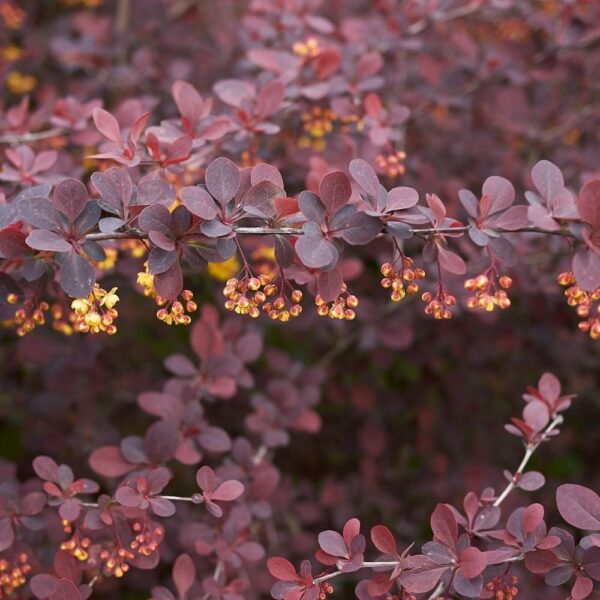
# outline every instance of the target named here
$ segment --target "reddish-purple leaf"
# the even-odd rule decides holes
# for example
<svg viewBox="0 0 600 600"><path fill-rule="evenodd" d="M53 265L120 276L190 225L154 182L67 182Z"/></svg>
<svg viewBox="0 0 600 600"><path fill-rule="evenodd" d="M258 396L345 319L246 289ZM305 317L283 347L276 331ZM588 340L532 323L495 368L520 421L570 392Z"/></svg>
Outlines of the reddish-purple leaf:
<svg viewBox="0 0 600 600"><path fill-rule="evenodd" d="M322 531L318 536L319 547L326 553L335 557L347 557L349 552L343 537L338 532L331 530Z"/></svg>
<svg viewBox="0 0 600 600"><path fill-rule="evenodd" d="M121 145L121 137L119 124L115 118L109 113L103 109L99 108L95 108L92 113L95 126L103 135L117 144Z"/></svg>
<svg viewBox="0 0 600 600"><path fill-rule="evenodd" d="M30 232L26 239L26 242L28 246L36 250L58 252L69 252L72 248L71 244L64 239L64 237L52 231L40 229L37 229Z"/></svg>
<svg viewBox="0 0 600 600"><path fill-rule="evenodd" d="M210 163L206 170L206 185L211 195L224 207L235 195L238 189L240 182L240 175L238 167L230 160L223 157L219 157Z"/></svg>
<svg viewBox="0 0 600 600"><path fill-rule="evenodd" d="M66 179L59 183L55 189L52 198L53 205L68 218L70 222L74 222L84 209L88 200L88 194L86 186L78 180L74 179Z"/></svg>
<svg viewBox="0 0 600 600"><path fill-rule="evenodd" d="M324 176L320 183L319 190L319 195L322 202L330 215L334 215L341 208L346 205L352 194L350 183L346 175L340 171L334 171Z"/></svg>
<svg viewBox="0 0 600 600"><path fill-rule="evenodd" d="M349 167L350 174L366 193L373 197L377 197L379 188L379 180L372 166L364 160L360 159L355 159L350 162Z"/></svg>
<svg viewBox="0 0 600 600"><path fill-rule="evenodd" d="M430 520L431 528L434 534L434 539L445 545L449 548L453 548L458 537L458 525L454 513L447 505L439 503L433 512Z"/></svg>
<svg viewBox="0 0 600 600"><path fill-rule="evenodd" d="M121 451L117 446L103 446L93 451L89 458L89 463L92 469L97 473L106 477L120 477L132 470L134 466L125 460Z"/></svg>
<svg viewBox="0 0 600 600"><path fill-rule="evenodd" d="M181 554L175 561L173 568L173 578L175 585L181 599L183 599L195 581L196 573L195 566L191 558L188 554Z"/></svg>
<svg viewBox="0 0 600 600"><path fill-rule="evenodd" d="M548 160L541 160L533 167L531 173L534 184L544 199L551 200L555 198L564 189L564 178L559 168Z"/></svg>
<svg viewBox="0 0 600 600"><path fill-rule="evenodd" d="M60 263L59 278L59 282L63 290L70 296L76 298L83 298L88 296L92 289L96 279L95 270L89 262L79 255L74 252L69 252Z"/></svg>
<svg viewBox="0 0 600 600"><path fill-rule="evenodd" d="M588 488L580 485L572 484L564 484L557 489L556 496L557 507L563 519L572 526L585 530L600 531L600 497L595 492Z"/></svg>
<svg viewBox="0 0 600 600"><path fill-rule="evenodd" d="M470 546L463 551L460 556L460 566L462 574L467 578L470 579L477 577L481 574L487 565L485 554L476 547Z"/></svg>
<svg viewBox="0 0 600 600"><path fill-rule="evenodd" d="M279 580L292 582L297 581L299 577L293 565L287 559L280 557L272 557L267 560L267 568L273 577Z"/></svg>
<svg viewBox="0 0 600 600"><path fill-rule="evenodd" d="M384 554L395 555L397 552L397 548L395 540L392 534L388 528L381 525L374 526L371 531L371 540L377 549Z"/></svg>
<svg viewBox="0 0 600 600"><path fill-rule="evenodd" d="M211 499L217 501L232 501L240 497L243 493L245 488L241 482L234 480L227 480L220 484L210 495Z"/></svg>
<svg viewBox="0 0 600 600"><path fill-rule="evenodd" d="M581 189L577 202L577 207L580 215L583 220L591 224L593 229L600 227L600 180L593 180L587 182Z"/></svg>

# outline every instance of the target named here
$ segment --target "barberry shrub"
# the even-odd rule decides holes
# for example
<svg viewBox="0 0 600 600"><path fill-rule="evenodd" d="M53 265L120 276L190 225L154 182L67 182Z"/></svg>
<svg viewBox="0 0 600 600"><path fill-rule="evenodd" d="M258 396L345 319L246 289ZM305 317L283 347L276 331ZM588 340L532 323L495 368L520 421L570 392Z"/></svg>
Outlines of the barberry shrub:
<svg viewBox="0 0 600 600"><path fill-rule="evenodd" d="M0 0L0 337L0 599L150 598L154 600L322 600L331 595L369 600L600 598L600 498L597 494L598 341L600 337L600 185L597 86L599 5L585 0L470 1L176 0ZM521 410L513 402L525 384L539 381L525 390Z"/></svg>

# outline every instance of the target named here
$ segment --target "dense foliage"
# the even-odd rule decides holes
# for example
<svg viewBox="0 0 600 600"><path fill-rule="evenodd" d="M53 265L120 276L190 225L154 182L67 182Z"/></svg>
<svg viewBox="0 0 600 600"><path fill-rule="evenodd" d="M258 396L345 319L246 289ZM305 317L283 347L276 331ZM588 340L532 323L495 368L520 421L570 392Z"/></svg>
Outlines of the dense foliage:
<svg viewBox="0 0 600 600"><path fill-rule="evenodd" d="M583 0L218 0L0 0L0 324L0 417L0 598L151 598L155 600L323 599L331 594L363 600L426 600L457 598L600 598L600 510L594 422L599 416L597 360L600 336L600 115L597 75L600 58L600 4Z"/></svg>

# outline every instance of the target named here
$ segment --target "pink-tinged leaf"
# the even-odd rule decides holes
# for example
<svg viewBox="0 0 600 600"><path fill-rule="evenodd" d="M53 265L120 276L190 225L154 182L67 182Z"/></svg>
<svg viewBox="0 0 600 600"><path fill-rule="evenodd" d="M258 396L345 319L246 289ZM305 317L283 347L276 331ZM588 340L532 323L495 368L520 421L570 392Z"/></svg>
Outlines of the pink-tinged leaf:
<svg viewBox="0 0 600 600"><path fill-rule="evenodd" d="M341 271L337 267L329 271L318 273L317 286L318 293L325 302L330 302L336 299L340 293L344 282Z"/></svg>
<svg viewBox="0 0 600 600"><path fill-rule="evenodd" d="M60 235L52 231L39 229L37 229L30 232L25 241L30 248L41 251L62 252L69 252L73 247Z"/></svg>
<svg viewBox="0 0 600 600"><path fill-rule="evenodd" d="M495 176L491 176L486 179L482 188L482 194L490 199L490 206L488 214L492 214L508 208L513 204L515 197L515 191L513 185L506 178Z"/></svg>
<svg viewBox="0 0 600 600"><path fill-rule="evenodd" d="M241 482L234 480L227 480L220 484L210 495L211 499L215 501L233 501L240 497L244 492L244 486Z"/></svg>
<svg viewBox="0 0 600 600"><path fill-rule="evenodd" d="M74 222L84 209L88 200L88 194L87 189L83 183L75 179L66 179L59 183L55 189L52 198L53 205L68 218L70 222Z"/></svg>
<svg viewBox="0 0 600 600"><path fill-rule="evenodd" d="M281 189L285 188L282 176L277 168L267 163L258 163L252 168L250 181L252 186L254 186L263 181L267 181Z"/></svg>
<svg viewBox="0 0 600 600"><path fill-rule="evenodd" d="M413 188L401 186L391 189L388 193L388 198L386 208L388 212L407 209L416 205L419 199L418 192Z"/></svg>
<svg viewBox="0 0 600 600"><path fill-rule="evenodd" d="M523 411L523 416L525 421L534 431L539 432L547 425L550 419L550 415L547 407L544 403L537 401L533 401L526 405Z"/></svg>
<svg viewBox="0 0 600 600"><path fill-rule="evenodd" d="M319 195L330 216L334 214L349 202L352 192L350 183L346 175L340 171L334 171L324 176L320 183L319 190Z"/></svg>
<svg viewBox="0 0 600 600"><path fill-rule="evenodd" d="M240 109L245 100L252 98L256 92L255 87L251 84L244 81L232 79L224 79L216 83L213 89L218 98L227 104Z"/></svg>
<svg viewBox="0 0 600 600"><path fill-rule="evenodd" d="M52 593L49 598L49 600L82 600L82 595L77 586L72 582L66 579L59 579L55 585Z"/></svg>
<svg viewBox="0 0 600 600"><path fill-rule="evenodd" d="M4 517L0 519L0 552L1 552L11 547L14 542L15 538L10 518Z"/></svg>
<svg viewBox="0 0 600 600"><path fill-rule="evenodd" d="M528 491L534 491L541 488L545 484L545 479L542 473L535 471L530 471L522 475L522 477L518 480L517 485L519 488Z"/></svg>
<svg viewBox="0 0 600 600"><path fill-rule="evenodd" d="M116 446L103 446L93 451L89 458L90 467L97 473L106 477L120 477L133 470L134 465L126 461L120 449Z"/></svg>
<svg viewBox="0 0 600 600"><path fill-rule="evenodd" d="M40 599L45 599L50 597L54 589L54 587L57 581L57 577L50 574L37 574L29 581L29 587L35 596Z"/></svg>
<svg viewBox="0 0 600 600"><path fill-rule="evenodd" d="M274 80L264 86L260 91L257 97L257 109L260 114L261 119L267 118L277 112L280 108L285 96L285 86L280 81Z"/></svg>
<svg viewBox="0 0 600 600"><path fill-rule="evenodd" d="M373 197L377 197L379 188L379 180L375 171L371 165L362 159L355 159L350 162L349 167L350 174L366 193Z"/></svg>
<svg viewBox="0 0 600 600"><path fill-rule="evenodd" d="M224 207L235 195L238 189L240 182L240 175L238 167L230 160L224 157L219 157L210 163L206 171L205 179L208 190L213 197Z"/></svg>
<svg viewBox="0 0 600 600"><path fill-rule="evenodd" d="M382 56L377 52L367 52L361 56L356 65L357 74L358 78L363 79L370 77L378 73L383 68L384 62Z"/></svg>
<svg viewBox="0 0 600 600"><path fill-rule="evenodd" d="M558 509L563 519L568 523L573 526L583 530L600 531L600 497L592 490L583 486L574 484L564 484L557 489L556 500Z"/></svg>
<svg viewBox="0 0 600 600"><path fill-rule="evenodd" d="M586 550L584 554L581 562L582 566L587 574L597 581L600 581L600 547L591 547Z"/></svg>
<svg viewBox="0 0 600 600"><path fill-rule="evenodd" d="M207 466L203 466L197 471L196 476L196 480L197 484L202 491L207 492L212 491L216 481L216 477L213 469Z"/></svg>
<svg viewBox="0 0 600 600"><path fill-rule="evenodd" d="M581 575L577 575L573 586L571 590L571 596L572 600L583 600L589 596L593 590L593 584L592 580L587 577Z"/></svg>
<svg viewBox="0 0 600 600"><path fill-rule="evenodd" d="M205 114L204 100L198 91L189 83L182 81L177 81L173 83L171 90L174 100L181 116L185 118L192 130L197 124Z"/></svg>
<svg viewBox="0 0 600 600"><path fill-rule="evenodd" d="M577 202L577 207L582 220L591 224L593 229L600 227L600 180L593 180L587 182L581 189Z"/></svg>
<svg viewBox="0 0 600 600"><path fill-rule="evenodd" d="M560 397L561 390L561 386L557 377L553 373L545 372L540 378L538 385L539 392L545 400L552 402Z"/></svg>
<svg viewBox="0 0 600 600"><path fill-rule="evenodd" d="M30 249L26 242L26 234L18 228L13 226L10 226L0 230L0 257L9 259L20 258L30 253Z"/></svg>
<svg viewBox="0 0 600 600"><path fill-rule="evenodd" d="M522 517L522 524L524 533L528 534L532 532L543 522L544 508L540 503L536 503L525 508Z"/></svg>
<svg viewBox="0 0 600 600"><path fill-rule="evenodd" d="M394 537L388 528L381 525L374 526L371 531L371 540L377 549L384 554L393 555L397 554L397 546Z"/></svg>
<svg viewBox="0 0 600 600"><path fill-rule="evenodd" d="M448 569L447 567L440 567L431 560L424 556L412 556L409 560L405 561L407 568L403 570L399 580L402 585L409 591L413 593L424 593L430 591L435 587L442 576Z"/></svg>
<svg viewBox="0 0 600 600"><path fill-rule="evenodd" d="M493 229L500 229L510 231L515 231L528 226L530 222L528 214L528 207L524 205L518 205L509 208L493 220L488 226Z"/></svg>
<svg viewBox="0 0 600 600"><path fill-rule="evenodd" d="M533 167L531 173L534 184L544 199L551 200L557 196L564 189L564 178L559 168L548 160L541 160Z"/></svg>
<svg viewBox="0 0 600 600"><path fill-rule="evenodd" d="M342 534L344 539L348 546L349 546L353 539L360 534L360 523L359 519L355 518L351 518L344 525Z"/></svg>
<svg viewBox="0 0 600 600"><path fill-rule="evenodd" d="M36 474L42 479L48 481L56 481L58 477L58 465L53 459L47 456L37 456L33 462L33 468Z"/></svg>
<svg viewBox="0 0 600 600"><path fill-rule="evenodd" d="M94 186L100 195L104 204L117 210L120 215L122 208L128 206L133 192L133 184L128 172L124 168L113 167L104 172L96 172L92 174L91 179Z"/></svg>
<svg viewBox="0 0 600 600"><path fill-rule="evenodd" d="M121 146L121 137L119 124L115 118L109 113L103 109L99 108L95 108L92 113L94 123L97 129L106 137L117 144Z"/></svg>
<svg viewBox="0 0 600 600"><path fill-rule="evenodd" d="M363 212L355 211L354 207L348 206L346 209L339 211L335 217L330 221L330 232L350 244L357 245L366 245L375 239L382 229L383 225L380 219L369 216Z"/></svg>
<svg viewBox="0 0 600 600"><path fill-rule="evenodd" d="M184 205L193 215L209 221L217 216L217 210L215 202L207 191L200 187L196 186L192 186L182 188L180 193L181 199Z"/></svg>
<svg viewBox="0 0 600 600"><path fill-rule="evenodd" d="M343 537L338 532L331 530L327 530L319 533L318 538L319 545L323 552L335 557L347 557L349 552Z"/></svg>
<svg viewBox="0 0 600 600"><path fill-rule="evenodd" d="M88 296L92 289L96 279L95 270L89 262L74 252L69 252L60 263L59 278L59 282L63 290L70 296L76 298L83 298Z"/></svg>
<svg viewBox="0 0 600 600"><path fill-rule="evenodd" d="M439 503L436 507L431 516L430 522L432 530L434 534L434 540L439 542L450 548L454 548L458 535L458 526L455 515L447 505Z"/></svg>
<svg viewBox="0 0 600 600"><path fill-rule="evenodd" d="M162 297L168 300L174 300L181 292L183 288L183 275L179 261L177 259L170 268L164 272L154 276L154 286L157 293Z"/></svg>
<svg viewBox="0 0 600 600"><path fill-rule="evenodd" d="M280 557L272 557L267 560L267 568L269 572L275 579L292 582L297 581L299 577L293 565L287 559Z"/></svg>
<svg viewBox="0 0 600 600"><path fill-rule="evenodd" d="M296 252L303 264L310 268L322 268L336 263L338 256L337 250L333 244L324 238L319 226L313 222L307 222L303 227L303 235L298 238L295 247Z"/></svg>
<svg viewBox="0 0 600 600"><path fill-rule="evenodd" d="M538 550L527 554L525 560L525 567L531 572L535 574L546 574L557 566L560 562L555 553L549 550Z"/></svg>
<svg viewBox="0 0 600 600"><path fill-rule="evenodd" d="M247 51L247 57L250 62L264 69L280 74L284 74L288 77L293 77L302 64L302 60L297 56L289 52L260 48L255 48Z"/></svg>
<svg viewBox="0 0 600 600"><path fill-rule="evenodd" d="M445 248L441 244L437 244L437 249L438 259L441 266L445 270L455 274L465 274L467 269L464 260L457 254Z"/></svg>
<svg viewBox="0 0 600 600"><path fill-rule="evenodd" d="M438 224L442 222L446 215L446 209L440 198L434 194L426 194L426 200L429 207L433 213L435 219Z"/></svg>
<svg viewBox="0 0 600 600"><path fill-rule="evenodd" d="M575 254L572 261L572 268L577 284L586 291L592 291L600 286L600 253L595 253L587 248L581 248Z"/></svg>
<svg viewBox="0 0 600 600"><path fill-rule="evenodd" d="M183 599L192 586L195 580L196 574L195 566L191 558L188 554L181 554L175 561L173 568L173 578L175 585L181 599Z"/></svg>
<svg viewBox="0 0 600 600"><path fill-rule="evenodd" d="M129 135L129 138L134 147L139 139L146 125L149 118L149 113L147 112L136 118L131 127Z"/></svg>
<svg viewBox="0 0 600 600"><path fill-rule="evenodd" d="M462 574L467 578L470 579L477 577L481 574L487 565L487 561L483 552L476 547L470 546L463 551L460 556L460 566Z"/></svg>

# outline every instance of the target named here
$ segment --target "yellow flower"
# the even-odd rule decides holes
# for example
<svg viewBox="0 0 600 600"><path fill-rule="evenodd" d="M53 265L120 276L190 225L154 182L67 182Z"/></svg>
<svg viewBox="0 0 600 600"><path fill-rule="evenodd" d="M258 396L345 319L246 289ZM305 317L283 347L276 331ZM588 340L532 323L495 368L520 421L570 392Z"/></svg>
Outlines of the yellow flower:
<svg viewBox="0 0 600 600"><path fill-rule="evenodd" d="M208 265L207 272L215 279L219 281L226 281L236 275L239 271L241 267L240 263L236 255L222 262L216 263L209 262Z"/></svg>
<svg viewBox="0 0 600 600"><path fill-rule="evenodd" d="M22 74L18 71L13 71L7 76L6 84L8 88L13 94L20 95L29 93L37 86L37 80L34 76Z"/></svg>
<svg viewBox="0 0 600 600"><path fill-rule="evenodd" d="M71 307L74 312L79 315L84 315L90 310L90 305L87 299L83 298L77 298L71 303Z"/></svg>
<svg viewBox="0 0 600 600"><path fill-rule="evenodd" d="M15 45L11 45L1 48L0 55L5 62L15 62L21 57L23 53L22 49Z"/></svg>
<svg viewBox="0 0 600 600"><path fill-rule="evenodd" d="M116 294L118 287L113 287L102 299L99 304L106 307L110 309L113 308L120 299Z"/></svg>

